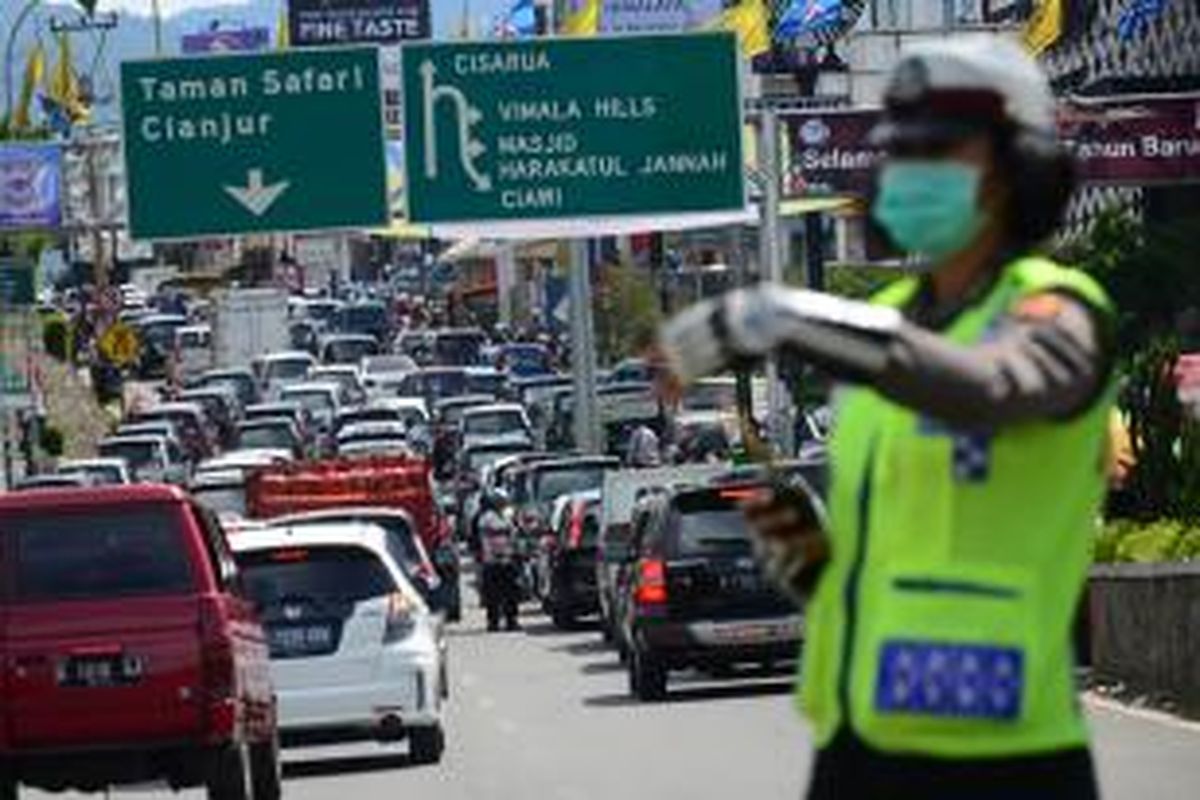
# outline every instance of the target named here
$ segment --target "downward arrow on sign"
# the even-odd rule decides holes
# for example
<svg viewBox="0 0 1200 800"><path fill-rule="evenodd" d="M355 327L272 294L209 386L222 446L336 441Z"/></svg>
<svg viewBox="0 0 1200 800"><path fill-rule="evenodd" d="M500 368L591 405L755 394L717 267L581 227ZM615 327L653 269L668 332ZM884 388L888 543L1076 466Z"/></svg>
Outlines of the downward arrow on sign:
<svg viewBox="0 0 1200 800"><path fill-rule="evenodd" d="M224 186L225 191L255 216L262 216L289 187L291 182L282 181L269 185L264 185L263 170L255 168L248 171L247 186Z"/></svg>

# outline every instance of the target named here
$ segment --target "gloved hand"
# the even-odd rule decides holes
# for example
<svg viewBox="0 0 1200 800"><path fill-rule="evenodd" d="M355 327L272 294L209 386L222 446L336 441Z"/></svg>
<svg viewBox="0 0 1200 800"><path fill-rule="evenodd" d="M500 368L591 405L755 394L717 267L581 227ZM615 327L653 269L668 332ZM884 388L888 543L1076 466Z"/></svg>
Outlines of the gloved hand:
<svg viewBox="0 0 1200 800"><path fill-rule="evenodd" d="M849 300L823 293L763 283L696 304L668 321L660 332L658 355L675 379L684 384L724 370L738 360L762 357L782 346L791 347L801 355L834 372L867 381L886 364L888 344L904 322L897 310Z"/></svg>
<svg viewBox="0 0 1200 800"><path fill-rule="evenodd" d="M747 503L742 509L755 532L754 540L755 552L768 578L777 586L796 601L802 602L810 596L830 557L830 543L824 531L826 521L802 489L782 486Z"/></svg>

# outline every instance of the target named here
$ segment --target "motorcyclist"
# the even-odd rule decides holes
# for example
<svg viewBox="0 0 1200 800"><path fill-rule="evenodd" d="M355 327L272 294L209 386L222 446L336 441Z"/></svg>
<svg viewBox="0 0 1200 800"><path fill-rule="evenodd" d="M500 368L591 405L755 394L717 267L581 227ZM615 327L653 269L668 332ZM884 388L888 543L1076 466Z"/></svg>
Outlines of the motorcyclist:
<svg viewBox="0 0 1200 800"><path fill-rule="evenodd" d="M486 493L482 501L483 506L476 522L477 535L480 543L480 558L481 564L480 585L481 599L486 611L488 631L498 631L502 620L507 630L518 629L519 593L518 579L519 561L517 555L516 531L511 521L504 513L506 500L499 491Z"/></svg>
<svg viewBox="0 0 1200 800"><path fill-rule="evenodd" d="M869 304L767 284L698 305L668 323L659 347L676 378L684 381L785 347L853 386L837 390L830 445L828 547L814 545L821 532L780 495L751 509L751 520L775 557L772 571L807 601L802 706L813 723L817 752L809 799L904 798L1095 798L1097 791L1084 718L1076 698L1069 632L1090 561L1090 545L1105 489L1105 442L1111 402L1114 310L1103 290L1089 277L1037 254L1040 243L1056 228L1072 191L1071 159L1056 137L1054 97L1035 60L1012 42L998 38L923 44L902 56L885 93L885 116L872 138L885 150L872 214L898 248L927 257L929 273L893 283Z"/></svg>

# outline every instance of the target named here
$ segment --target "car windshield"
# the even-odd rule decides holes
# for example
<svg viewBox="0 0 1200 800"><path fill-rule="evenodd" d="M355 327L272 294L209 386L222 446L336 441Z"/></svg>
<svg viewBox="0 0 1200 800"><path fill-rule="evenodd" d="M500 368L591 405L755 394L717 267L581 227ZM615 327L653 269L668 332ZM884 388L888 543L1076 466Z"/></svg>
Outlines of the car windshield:
<svg viewBox="0 0 1200 800"><path fill-rule="evenodd" d="M325 357L327 361L345 364L356 364L365 356L377 354L378 347L374 340L363 340L338 340L327 343L325 350Z"/></svg>
<svg viewBox="0 0 1200 800"><path fill-rule="evenodd" d="M312 413L326 412L334 408L334 401L329 392L313 390L303 391L285 391L281 398L287 401L295 403Z"/></svg>
<svg viewBox="0 0 1200 800"><path fill-rule="evenodd" d="M394 356L390 357L374 357L367 360L365 364L365 373L369 375L376 375L407 371L413 368L413 363L411 359L405 356Z"/></svg>
<svg viewBox="0 0 1200 800"><path fill-rule="evenodd" d="M347 387L353 385L356 379L356 375L343 367L338 369L318 368L310 371L309 375L310 379L316 382L334 383L340 386Z"/></svg>
<svg viewBox="0 0 1200 800"><path fill-rule="evenodd" d="M358 602L388 595L397 589L394 578L379 558L372 551L352 546L321 546L317 547L290 547L244 553L238 557L249 596L260 609L268 609L290 601L309 601L319 603L326 601Z"/></svg>
<svg viewBox="0 0 1200 800"><path fill-rule="evenodd" d="M99 454L104 457L117 458L123 459L130 468L136 470L143 467L156 465L159 452L157 445L152 442L110 442L102 443L99 448Z"/></svg>
<svg viewBox="0 0 1200 800"><path fill-rule="evenodd" d="M410 577L416 575L424 560L409 525L403 518L394 516L358 516L350 515L344 521L370 524L386 530L388 551ZM331 517L312 524L322 524L335 521ZM305 523L301 522L292 526L294 530Z"/></svg>
<svg viewBox="0 0 1200 800"><path fill-rule="evenodd" d="M679 517L677 546L679 556L731 555L748 555L753 547L748 525L744 514L734 501L710 495L700 495L693 497L684 497L678 504Z"/></svg>
<svg viewBox="0 0 1200 800"><path fill-rule="evenodd" d="M470 414L464 418L464 432L469 435L485 436L524 432L525 428L525 422L521 412L514 410L500 411Z"/></svg>
<svg viewBox="0 0 1200 800"><path fill-rule="evenodd" d="M268 362L265 372L265 376L268 381L283 380L295 380L304 378L311 363L306 359L289 359L275 360Z"/></svg>
<svg viewBox="0 0 1200 800"><path fill-rule="evenodd" d="M548 369L549 365L549 353L544 347L530 345L528 346L516 346L505 349L503 354L506 361L510 367L523 368Z"/></svg>
<svg viewBox="0 0 1200 800"><path fill-rule="evenodd" d="M351 306L343 309L339 315L339 329L349 332L362 332L367 333L387 329L387 312L383 306L371 304L365 305Z"/></svg>
<svg viewBox="0 0 1200 800"><path fill-rule="evenodd" d="M504 387L505 383L505 378L503 374L497 373L484 373L480 374L468 374L467 379L468 392L473 393L495 395L499 394Z"/></svg>
<svg viewBox="0 0 1200 800"><path fill-rule="evenodd" d="M202 505L217 514L228 514L245 517L247 513L247 502L245 485L236 484L213 485L193 487L190 492L193 498Z"/></svg>
<svg viewBox="0 0 1200 800"><path fill-rule="evenodd" d="M472 366L478 364L481 360L482 355L483 335L473 333L462 333L460 334L441 334L436 337L434 345L434 357L440 364L463 366Z"/></svg>
<svg viewBox="0 0 1200 800"><path fill-rule="evenodd" d="M290 427L286 422L277 425L255 426L241 429L238 433L238 447L242 449L291 449L295 444Z"/></svg>
<svg viewBox="0 0 1200 800"><path fill-rule="evenodd" d="M557 467L537 470L533 479L533 496L539 504L549 504L562 495L595 490L602 486L605 468L589 464L588 466Z"/></svg>
<svg viewBox="0 0 1200 800"><path fill-rule="evenodd" d="M414 396L431 396L435 398L443 398L461 395L467 392L467 379L465 373L459 372L437 372L435 373L425 373L409 376L405 380L401 385L400 394Z"/></svg>
<svg viewBox="0 0 1200 800"><path fill-rule="evenodd" d="M214 376L204 379L199 385L205 388L216 388L229 387L244 401L253 396L255 386L253 378L248 375L224 375L220 376Z"/></svg>
<svg viewBox="0 0 1200 800"><path fill-rule="evenodd" d="M152 323L142 326L141 331L142 338L146 341L160 347L169 346L174 342L176 331L185 324L181 321L162 321Z"/></svg>
<svg viewBox="0 0 1200 800"><path fill-rule="evenodd" d="M14 580L16 597L29 601L74 600L183 593L193 584L191 572L174 510L166 505L129 508L92 508L80 513L61 512L16 514L3 520L2 533L15 541L16 565Z"/></svg>
<svg viewBox="0 0 1200 800"><path fill-rule="evenodd" d="M339 304L335 302L312 302L307 305L306 309L306 313L309 318L319 321L324 321L328 320L334 316L340 308Z"/></svg>
<svg viewBox="0 0 1200 800"><path fill-rule="evenodd" d="M444 406L439 410L439 416L443 423L449 425L454 425L462 421L467 410L475 406L469 403L467 404L455 404Z"/></svg>

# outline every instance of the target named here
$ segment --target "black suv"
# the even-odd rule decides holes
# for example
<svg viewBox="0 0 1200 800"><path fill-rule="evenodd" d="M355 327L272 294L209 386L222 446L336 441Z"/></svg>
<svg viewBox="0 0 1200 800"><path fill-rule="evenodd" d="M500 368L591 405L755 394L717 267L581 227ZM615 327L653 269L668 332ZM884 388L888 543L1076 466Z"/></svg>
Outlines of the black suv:
<svg viewBox="0 0 1200 800"><path fill-rule="evenodd" d="M631 694L643 701L663 699L670 671L696 667L716 675L738 664L774 665L795 660L799 653L803 621L793 602L769 584L753 554L750 529L739 506L748 497L763 490L761 485L727 484L660 494L646 499L648 508L636 518L633 533L633 564L618 602L624 642L628 645L628 668Z"/></svg>

